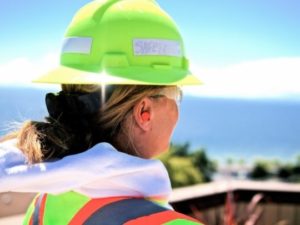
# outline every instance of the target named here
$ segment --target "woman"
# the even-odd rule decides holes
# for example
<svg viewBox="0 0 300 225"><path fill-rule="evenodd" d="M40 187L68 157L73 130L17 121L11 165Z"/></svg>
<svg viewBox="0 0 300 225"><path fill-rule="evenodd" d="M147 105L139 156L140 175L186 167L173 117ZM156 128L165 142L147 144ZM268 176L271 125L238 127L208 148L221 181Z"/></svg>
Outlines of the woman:
<svg viewBox="0 0 300 225"><path fill-rule="evenodd" d="M45 122L27 121L18 132L8 135L0 147L0 191L40 192L27 211L24 224L200 224L196 220L171 210L167 202L171 189L167 172L159 161L151 159L168 149L171 135L178 119L178 106L182 93L177 85L194 84L200 83L195 77L189 74L187 60L184 56L182 39L174 23L168 15L152 0L107 0L92 2L81 9L75 16L67 31L61 56L61 67L39 78L36 82L55 83L62 83L62 91L56 94L50 93L46 95L46 103L49 114Z"/></svg>

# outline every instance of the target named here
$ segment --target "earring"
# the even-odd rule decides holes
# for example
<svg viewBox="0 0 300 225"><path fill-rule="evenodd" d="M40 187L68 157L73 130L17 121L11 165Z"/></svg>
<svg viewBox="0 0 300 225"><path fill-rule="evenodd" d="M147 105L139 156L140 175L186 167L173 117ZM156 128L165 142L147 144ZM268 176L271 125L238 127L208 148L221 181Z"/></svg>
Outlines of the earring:
<svg viewBox="0 0 300 225"><path fill-rule="evenodd" d="M141 116L143 121L149 121L150 119L150 113L145 111L146 112L142 112Z"/></svg>

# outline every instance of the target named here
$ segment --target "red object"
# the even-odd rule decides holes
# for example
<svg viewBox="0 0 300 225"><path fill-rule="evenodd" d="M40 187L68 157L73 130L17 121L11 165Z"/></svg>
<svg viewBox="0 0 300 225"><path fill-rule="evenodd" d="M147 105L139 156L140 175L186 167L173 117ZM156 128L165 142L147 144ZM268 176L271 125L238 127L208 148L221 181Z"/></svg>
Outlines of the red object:
<svg viewBox="0 0 300 225"><path fill-rule="evenodd" d="M227 193L225 207L224 224L227 225L236 225L236 223L234 217L235 207L234 202L234 198L233 194L231 190L230 189Z"/></svg>
<svg viewBox="0 0 300 225"><path fill-rule="evenodd" d="M38 212L36 212L34 211L31 216L29 222L30 225L37 224L43 225L43 219L44 215L45 207L46 202L47 194L41 194L37 196L34 201L35 209L36 210L38 210Z"/></svg>
<svg viewBox="0 0 300 225"><path fill-rule="evenodd" d="M165 211L149 215L150 216L145 216L137 218L138 219L131 220L125 223L124 225L142 225L140 224L149 225L160 225L169 222L173 220L179 219L183 219L194 222L198 223L200 222L195 219L185 215L171 210L166 210L168 211Z"/></svg>
<svg viewBox="0 0 300 225"><path fill-rule="evenodd" d="M146 112L142 112L141 116L143 121L149 121L150 119L150 113L145 111Z"/></svg>

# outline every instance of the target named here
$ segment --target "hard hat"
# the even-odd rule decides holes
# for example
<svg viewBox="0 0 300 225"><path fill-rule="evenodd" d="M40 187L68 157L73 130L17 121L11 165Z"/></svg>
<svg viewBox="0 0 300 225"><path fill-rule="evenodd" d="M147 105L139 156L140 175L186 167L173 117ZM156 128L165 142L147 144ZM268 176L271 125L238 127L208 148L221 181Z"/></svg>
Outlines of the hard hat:
<svg viewBox="0 0 300 225"><path fill-rule="evenodd" d="M184 48L182 39L177 27L173 21L159 6L154 0L96 0L81 8L76 14L71 23L67 29L61 53L60 66L52 71L38 78L33 82L50 83L73 84L128 84L161 85L191 85L201 83L198 79L190 73L188 61L184 54Z"/></svg>

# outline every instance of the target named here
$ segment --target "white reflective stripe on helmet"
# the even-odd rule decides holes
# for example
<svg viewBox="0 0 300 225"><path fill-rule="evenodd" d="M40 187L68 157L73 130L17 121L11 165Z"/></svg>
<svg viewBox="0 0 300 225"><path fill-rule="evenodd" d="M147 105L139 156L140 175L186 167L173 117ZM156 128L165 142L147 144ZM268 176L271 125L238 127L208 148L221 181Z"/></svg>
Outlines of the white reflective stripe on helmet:
<svg viewBox="0 0 300 225"><path fill-rule="evenodd" d="M140 55L138 56L147 55L155 55L170 56L174 56L181 57L182 53L181 49L180 42L171 40L153 39L134 39L133 41L134 55Z"/></svg>
<svg viewBox="0 0 300 225"><path fill-rule="evenodd" d="M64 39L62 49L62 53L77 53L90 54L92 43L92 38L88 37L69 37Z"/></svg>

